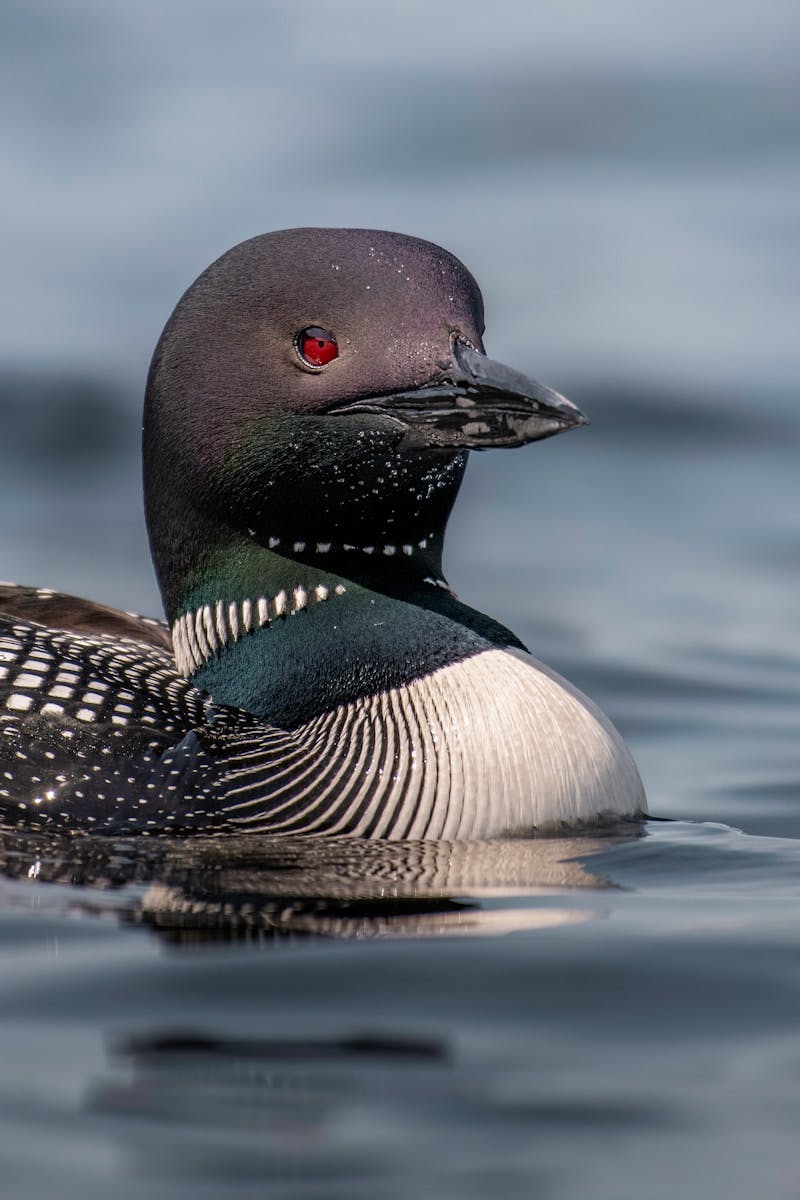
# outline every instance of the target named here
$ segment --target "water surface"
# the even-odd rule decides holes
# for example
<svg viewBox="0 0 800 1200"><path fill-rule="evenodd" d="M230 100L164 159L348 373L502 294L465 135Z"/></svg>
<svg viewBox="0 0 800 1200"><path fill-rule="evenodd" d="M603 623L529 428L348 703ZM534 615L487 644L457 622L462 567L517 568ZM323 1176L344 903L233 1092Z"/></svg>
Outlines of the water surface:
<svg viewBox="0 0 800 1200"><path fill-rule="evenodd" d="M539 841L387 846L264 841L111 843L0 839L0 1155L4 1192L16 1200L231 1198L497 1198L794 1200L799 1193L800 630L797 601L798 475L797 331L798 11L788 0L522 5L505 0L473 13L454 3L375 5L194 0L111 7L102 0L11 0L4 15L4 147L11 171L1 196L7 314L0 332L0 575L151 613L160 610L142 521L138 450L141 394L149 353L178 294L213 257L246 235L305 222L395 228L439 241L463 257L485 288L488 351L560 388L591 415L591 427L527 450L474 456L448 539L447 575L461 597L512 627L534 652L592 695L621 727L640 765L654 818L644 829Z"/></svg>

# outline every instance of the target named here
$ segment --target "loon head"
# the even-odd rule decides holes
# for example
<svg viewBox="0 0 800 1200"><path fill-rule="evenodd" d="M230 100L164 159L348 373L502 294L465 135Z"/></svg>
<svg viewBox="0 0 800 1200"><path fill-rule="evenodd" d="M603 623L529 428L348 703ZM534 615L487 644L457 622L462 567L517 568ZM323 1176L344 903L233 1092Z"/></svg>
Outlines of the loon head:
<svg viewBox="0 0 800 1200"><path fill-rule="evenodd" d="M584 423L580 411L558 394L485 356L482 345L483 303L476 281L454 256L429 242L393 233L353 229L292 229L251 238L225 253L189 287L169 319L154 354L147 383L144 434L145 501L152 549L167 614L173 621L208 572L252 574L253 553L271 552L307 566L315 563L345 576L400 588L411 579L440 578L443 533L471 449L521 445Z"/></svg>

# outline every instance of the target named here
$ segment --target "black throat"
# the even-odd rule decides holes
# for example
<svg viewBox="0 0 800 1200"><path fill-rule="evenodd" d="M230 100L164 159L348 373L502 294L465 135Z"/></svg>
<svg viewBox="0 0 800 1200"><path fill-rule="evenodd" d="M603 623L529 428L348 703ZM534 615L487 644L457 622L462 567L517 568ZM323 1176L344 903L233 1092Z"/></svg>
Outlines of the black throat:
<svg viewBox="0 0 800 1200"><path fill-rule="evenodd" d="M467 452L399 451L397 432L356 417L343 420L315 416L265 417L221 455L203 455L199 471L193 464L178 471L152 402L144 438L145 500L151 550L169 622L200 597L234 598L296 585L297 581L319 572L400 598L426 586L446 587L441 568L446 525L465 471Z"/></svg>

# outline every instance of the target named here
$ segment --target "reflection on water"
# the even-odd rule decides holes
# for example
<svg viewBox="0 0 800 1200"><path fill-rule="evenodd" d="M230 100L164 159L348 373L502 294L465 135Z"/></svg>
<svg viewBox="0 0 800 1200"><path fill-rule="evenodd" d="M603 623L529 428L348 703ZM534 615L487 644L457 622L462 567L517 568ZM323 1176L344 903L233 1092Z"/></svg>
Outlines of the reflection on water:
<svg viewBox="0 0 800 1200"><path fill-rule="evenodd" d="M796 1172L799 842L746 836L724 827L664 822L649 825L644 836L445 846L299 841L113 843L4 838L0 912L0 1018L5 1032L0 1090L0 1151L5 1189L16 1200L52 1200L54 1178L62 1200L175 1200L186 1195L233 1200L464 1200L554 1198L558 1200L665 1200L678 1194L721 1200L794 1200ZM466 913L480 931L484 916L509 913L514 937L382 937L406 930L451 933L446 920ZM583 921L526 926L518 915L579 914ZM322 937L275 938L295 922Z"/></svg>
<svg viewBox="0 0 800 1200"><path fill-rule="evenodd" d="M236 837L112 841L90 838L54 838L8 834L0 837L0 870L6 879L25 882L5 889L4 904L26 904L32 886L57 910L116 913L126 922L149 926L171 943L188 944L230 940L266 941L304 935L365 938L507 933L588 920L595 914L585 908L514 906L512 897L550 896L559 890L606 889L612 885L578 859L641 835L641 827L633 823L594 835L547 839L520 839L479 842L385 842L351 839ZM503 906L487 909L481 904L486 898L504 898ZM67 886L42 890L42 884Z"/></svg>
<svg viewBox="0 0 800 1200"><path fill-rule="evenodd" d="M645 837L433 846L244 842L131 844L0 838L0 1175L4 1200L481 1200L753 1200L797 1200L800 999L800 625L797 606L798 444L796 287L798 52L797 0L716 0L472 6L416 0L381 8L356 0L335 9L244 0L109 5L106 0L8 0L2 87L11 167L0 207L12 237L3 261L10 304L0 332L0 575L156 614L158 606L142 519L138 445L143 374L159 329L184 285L229 244L266 229L316 223L402 229L440 242L461 256L485 288L489 351L562 389L592 417L591 428L527 452L475 459L451 525L447 575L465 600L505 622L540 656L594 696L631 741L654 812L687 821L650 825Z"/></svg>

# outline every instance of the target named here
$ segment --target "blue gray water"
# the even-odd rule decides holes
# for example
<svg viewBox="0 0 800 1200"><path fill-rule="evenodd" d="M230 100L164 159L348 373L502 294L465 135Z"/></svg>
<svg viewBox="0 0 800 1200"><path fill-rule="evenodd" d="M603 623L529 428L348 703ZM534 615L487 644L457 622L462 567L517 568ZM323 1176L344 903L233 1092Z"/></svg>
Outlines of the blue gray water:
<svg viewBox="0 0 800 1200"><path fill-rule="evenodd" d="M174 301L203 265L241 237L302 222L395 228L439 241L460 255L484 286L489 351L561 389L591 415L591 427L527 450L474 456L449 538L447 574L461 596L510 625L534 651L595 697L623 730L640 764L654 817L642 836L399 848L257 843L80 846L7 838L0 843L0 1170L12 1200L210 1197L526 1198L796 1197L800 1192L796 1131L800 1105L800 624L797 601L799 407L797 401L798 100L796 4L775 0L529 5L392 4L190 0L111 7L103 0L9 0L4 9L2 92L8 182L0 193L7 307L0 333L0 575L155 613L159 607L140 514L139 405L149 353Z"/></svg>

